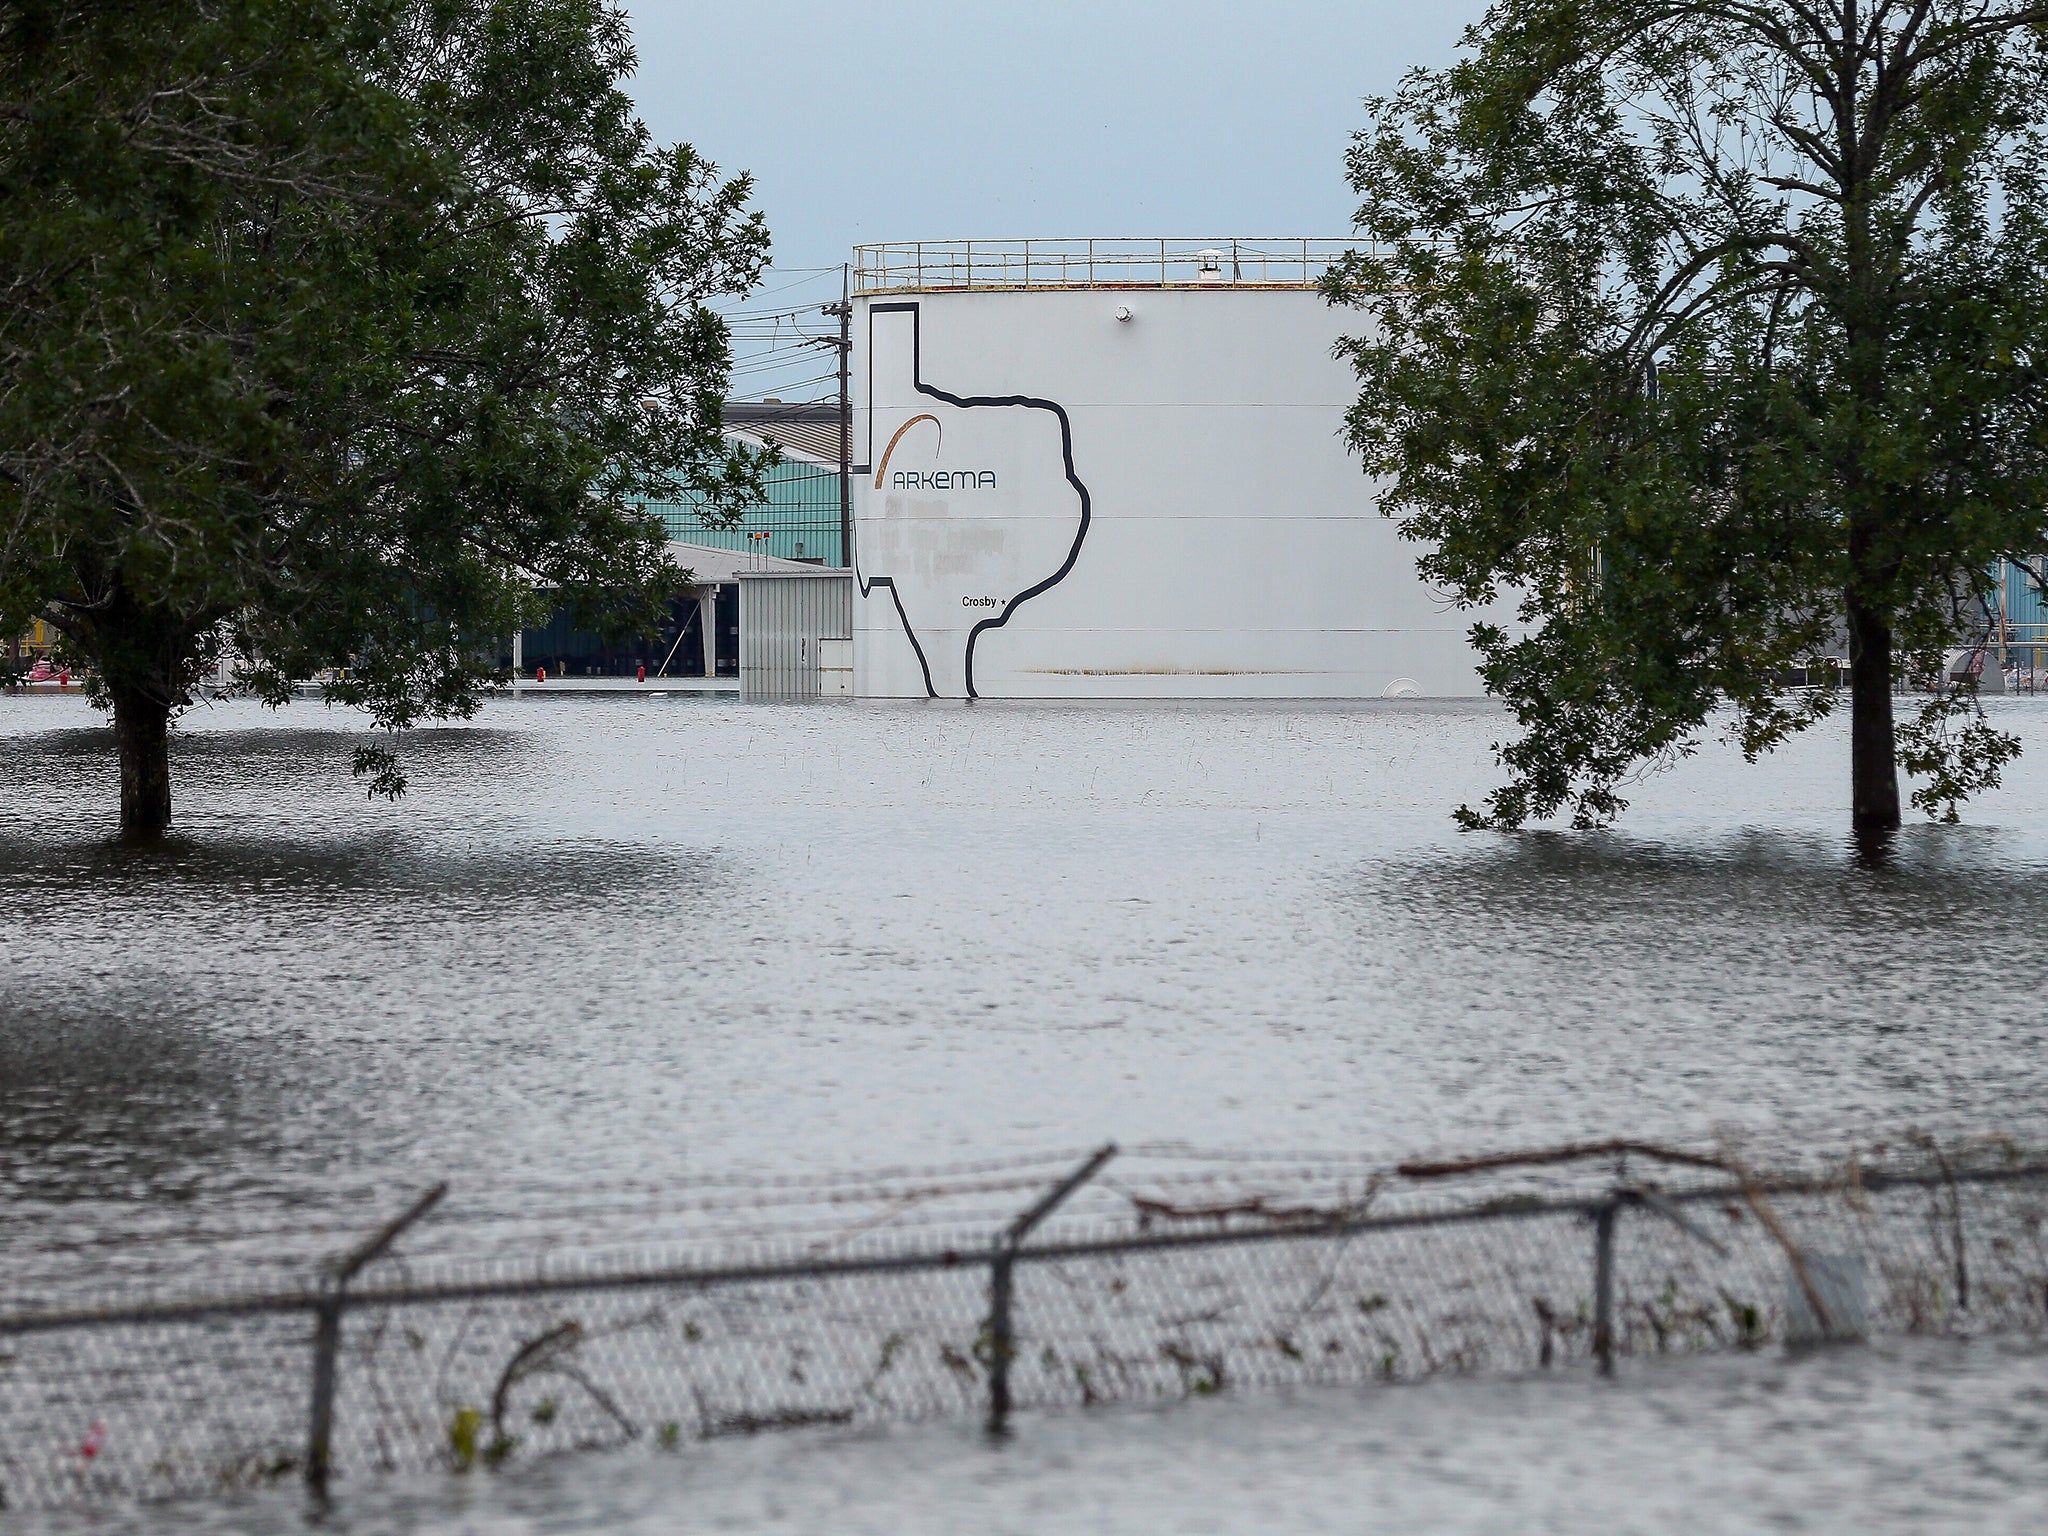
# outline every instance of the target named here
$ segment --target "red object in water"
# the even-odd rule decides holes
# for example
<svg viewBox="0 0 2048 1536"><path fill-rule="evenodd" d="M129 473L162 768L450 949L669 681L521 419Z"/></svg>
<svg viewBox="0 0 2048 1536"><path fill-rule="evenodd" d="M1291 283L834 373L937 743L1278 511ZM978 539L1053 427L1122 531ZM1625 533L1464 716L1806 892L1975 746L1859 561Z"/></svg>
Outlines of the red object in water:
<svg viewBox="0 0 2048 1536"><path fill-rule="evenodd" d="M646 669L643 663L637 667L637 681L643 683L646 681Z"/></svg>
<svg viewBox="0 0 2048 1536"><path fill-rule="evenodd" d="M79 1448L79 1455L88 1462L96 1457L104 1442L105 1430L103 1423L96 1421L91 1425L88 1435Z"/></svg>

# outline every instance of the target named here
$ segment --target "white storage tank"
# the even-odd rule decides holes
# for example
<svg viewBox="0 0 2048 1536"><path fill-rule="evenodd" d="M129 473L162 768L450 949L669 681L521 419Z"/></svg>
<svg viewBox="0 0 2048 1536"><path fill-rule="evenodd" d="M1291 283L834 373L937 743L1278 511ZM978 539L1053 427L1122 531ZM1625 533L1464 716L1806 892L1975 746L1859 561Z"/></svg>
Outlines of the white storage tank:
<svg viewBox="0 0 2048 1536"><path fill-rule="evenodd" d="M854 689L867 697L1415 697L1482 693L1467 633L1474 620L1417 577L1417 546L1402 540L1340 436L1357 379L1332 346L1368 323L1360 311L1330 307L1314 287L1343 241L968 241L858 248L853 336Z"/></svg>

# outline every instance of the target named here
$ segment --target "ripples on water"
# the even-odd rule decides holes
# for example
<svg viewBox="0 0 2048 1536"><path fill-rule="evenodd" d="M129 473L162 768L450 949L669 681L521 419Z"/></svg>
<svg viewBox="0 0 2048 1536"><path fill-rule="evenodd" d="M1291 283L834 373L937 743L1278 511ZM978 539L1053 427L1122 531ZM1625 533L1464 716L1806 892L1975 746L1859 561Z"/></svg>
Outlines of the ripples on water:
<svg viewBox="0 0 2048 1536"><path fill-rule="evenodd" d="M115 792L106 736L79 700L0 698L0 881L9 894L0 1007L0 1255L22 1291L181 1269L190 1246L240 1228L274 1262L328 1251L430 1179L499 1210L589 1181L941 1160L1117 1139L1389 1151L1529 1143L1577 1133L1692 1134L1733 1124L1758 1137L1923 1124L2038 1128L2048 1086L2040 980L2048 901L2048 709L2023 699L1997 706L2030 753L1961 828L1910 828L1890 869L1859 869L1843 841L1846 741L1833 725L1754 770L1719 748L1643 785L1621 831L1595 836L1458 834L1447 809L1486 790L1500 717L1484 706L762 707L680 698L517 699L407 744L414 791L397 807L366 801L347 775L351 723L316 706L197 710L177 742L178 837L147 853L108 841Z"/></svg>

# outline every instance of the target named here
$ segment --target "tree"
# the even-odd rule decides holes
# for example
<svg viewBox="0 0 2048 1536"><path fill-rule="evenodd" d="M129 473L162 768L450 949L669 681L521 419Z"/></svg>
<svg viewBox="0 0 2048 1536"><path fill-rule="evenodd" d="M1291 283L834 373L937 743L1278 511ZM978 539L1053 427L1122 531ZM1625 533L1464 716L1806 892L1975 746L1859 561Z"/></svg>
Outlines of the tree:
<svg viewBox="0 0 2048 1536"><path fill-rule="evenodd" d="M1498 751L1511 777L1467 823L1513 826L1569 808L1575 826L1601 825L1626 806L1617 791L1630 773L1692 751L1717 715L1751 760L1830 711L1834 694L1782 690L1779 680L1847 631L1853 828L1880 837L1900 824L1898 767L1925 777L1914 802L1948 818L2018 750L1984 720L1972 687L1946 687L1943 667L2000 558L2048 548L2048 10L2010 0L1499 0L1449 70L1415 72L1370 111L1347 162L1368 246L1330 275L1331 297L1366 307L1376 326L1345 346L1363 384L1347 430L1368 471L1392 479L1385 505L1427 549L1420 567L1470 605L1513 594L1523 623L1474 627L1486 685L1512 705L1523 733ZM1935 680L1915 719L1894 727L1894 682Z"/></svg>
<svg viewBox="0 0 2048 1536"><path fill-rule="evenodd" d="M734 510L757 485L759 458L728 447L718 428L730 348L708 299L754 285L768 245L745 178L725 180L686 146L655 145L618 85L634 64L626 16L605 0L182 0L16 0L0 36L0 511L0 625L41 615L90 661L115 724L126 833L155 836L170 822L168 727L200 670L231 650L243 688L280 703L299 679L338 668L327 694L390 729L475 711L502 637L533 618L541 583L594 624L642 627L681 577L667 560L661 525L638 504L693 493L715 509ZM404 781L389 750L367 746L356 757L374 792L399 793Z"/></svg>

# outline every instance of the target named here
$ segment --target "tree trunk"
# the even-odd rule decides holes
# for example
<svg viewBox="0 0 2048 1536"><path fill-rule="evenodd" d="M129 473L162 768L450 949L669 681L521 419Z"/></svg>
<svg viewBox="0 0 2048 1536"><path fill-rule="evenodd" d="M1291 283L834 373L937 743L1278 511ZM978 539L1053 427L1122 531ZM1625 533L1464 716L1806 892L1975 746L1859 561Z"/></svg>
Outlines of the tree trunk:
<svg viewBox="0 0 2048 1536"><path fill-rule="evenodd" d="M1851 669L1852 830L1859 836L1893 832L1902 824L1894 739L1892 631L1887 616L1851 598L1847 608Z"/></svg>
<svg viewBox="0 0 2048 1536"><path fill-rule="evenodd" d="M137 689L118 689L113 692L113 712L121 774L121 827L124 838L147 841L161 836L170 828L171 806L168 749L169 706Z"/></svg>

